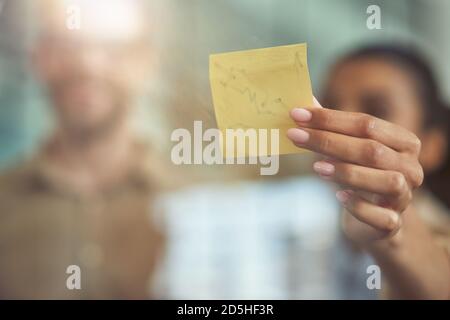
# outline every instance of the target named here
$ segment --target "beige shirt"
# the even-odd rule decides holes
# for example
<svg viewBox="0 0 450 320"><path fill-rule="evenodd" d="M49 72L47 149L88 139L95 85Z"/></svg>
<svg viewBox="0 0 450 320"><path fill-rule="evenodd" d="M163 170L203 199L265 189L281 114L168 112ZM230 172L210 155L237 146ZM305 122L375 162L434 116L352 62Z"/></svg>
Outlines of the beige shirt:
<svg viewBox="0 0 450 320"><path fill-rule="evenodd" d="M101 194L92 197L80 196L65 189L61 183L52 177L50 166L39 157L0 176L0 298L63 299L85 299L145 298L149 297L148 287L163 244L163 238L156 226L152 222L152 217L149 209L153 198L160 186L156 173L161 173L145 148L139 144L136 164L124 180ZM69 265L78 265L81 271L81 289L69 290L65 284L69 276L66 272Z"/></svg>

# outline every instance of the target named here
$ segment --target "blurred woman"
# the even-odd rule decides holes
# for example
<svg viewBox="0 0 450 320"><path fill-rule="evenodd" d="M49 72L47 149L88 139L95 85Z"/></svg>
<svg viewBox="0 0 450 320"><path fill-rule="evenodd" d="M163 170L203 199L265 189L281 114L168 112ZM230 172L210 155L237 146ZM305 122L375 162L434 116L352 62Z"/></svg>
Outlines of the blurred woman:
<svg viewBox="0 0 450 320"><path fill-rule="evenodd" d="M450 218L444 205L424 187L418 189L423 181L424 174L428 176L442 167L446 157L447 148L446 133L446 109L431 70L420 56L408 48L381 45L363 48L344 57L333 68L326 85L322 103L326 108L295 108L290 114L299 126L288 131L288 137L297 145L324 155L325 159L314 163L314 169L322 178L337 183L342 188L335 194L344 207L343 224L346 235L357 245L371 254L380 266L388 285L385 295L390 298L427 298L450 299Z"/></svg>

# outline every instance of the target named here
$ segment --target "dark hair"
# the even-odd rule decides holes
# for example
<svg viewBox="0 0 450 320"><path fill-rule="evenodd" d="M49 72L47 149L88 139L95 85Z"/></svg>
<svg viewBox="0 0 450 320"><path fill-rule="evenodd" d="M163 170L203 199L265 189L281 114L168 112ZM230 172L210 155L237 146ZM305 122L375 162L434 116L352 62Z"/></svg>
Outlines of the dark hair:
<svg viewBox="0 0 450 320"><path fill-rule="evenodd" d="M381 58L386 61L402 68L407 72L412 75L416 83L421 103L425 116L424 128L439 128L446 132L447 138L447 143L450 142L450 131L447 126L450 122L450 110L445 103L433 71L419 51L408 46L402 46L395 44L379 44L364 47L356 50L347 55L340 61L344 63L346 62L364 58ZM448 191L450 187L450 152L447 152L447 156L441 168L427 176L425 182L428 188L445 204L450 207L450 195ZM450 150L450 145L447 149Z"/></svg>
<svg viewBox="0 0 450 320"><path fill-rule="evenodd" d="M427 62L417 49L410 47L391 44L378 44L364 47L356 50L345 56L340 62L352 61L357 59L368 58L381 58L387 62L402 68L412 76L417 84L417 88L425 116L424 123L425 127L441 127L445 130L446 121L448 118L449 110L444 102L435 75Z"/></svg>

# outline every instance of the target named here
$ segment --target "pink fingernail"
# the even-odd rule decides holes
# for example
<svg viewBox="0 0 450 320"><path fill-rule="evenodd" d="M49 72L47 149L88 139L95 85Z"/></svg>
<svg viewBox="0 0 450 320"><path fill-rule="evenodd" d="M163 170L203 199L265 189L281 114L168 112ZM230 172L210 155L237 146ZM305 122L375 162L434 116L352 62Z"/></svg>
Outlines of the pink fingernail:
<svg viewBox="0 0 450 320"><path fill-rule="evenodd" d="M287 130L287 137L295 143L301 144L306 143L309 139L309 133L304 130L297 128L292 128Z"/></svg>
<svg viewBox="0 0 450 320"><path fill-rule="evenodd" d="M346 191L339 191L337 192L336 193L336 198L337 198L339 202L344 203L345 203L349 200L350 196L350 194Z"/></svg>
<svg viewBox="0 0 450 320"><path fill-rule="evenodd" d="M314 163L313 166L314 171L320 175L326 176L330 176L334 174L335 172L335 166L332 164L328 162L324 161L318 161Z"/></svg>
<svg viewBox="0 0 450 320"><path fill-rule="evenodd" d="M308 110L303 108L296 108L291 111L291 116L293 120L300 122L306 122L310 121L312 117L312 113Z"/></svg>

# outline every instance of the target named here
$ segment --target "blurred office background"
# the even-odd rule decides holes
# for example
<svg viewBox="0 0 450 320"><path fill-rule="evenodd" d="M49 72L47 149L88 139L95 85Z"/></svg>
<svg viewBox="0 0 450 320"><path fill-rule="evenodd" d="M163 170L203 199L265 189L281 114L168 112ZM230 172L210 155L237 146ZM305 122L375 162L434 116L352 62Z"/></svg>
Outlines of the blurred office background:
<svg viewBox="0 0 450 320"><path fill-rule="evenodd" d="M169 249L157 286L163 296L180 298L371 298L374 292L363 291L365 280L353 283L359 277L351 276L352 269L341 268L341 263L353 261L363 277L369 261L355 257L341 250L343 245L338 233L338 211L332 190L313 179L300 177L308 175L310 155L288 155L281 158L280 174L275 177L257 177L258 168L233 168L194 166L187 168L206 182L216 180L216 184L200 186L169 196L160 203L168 211ZM416 45L425 53L437 73L446 96L450 99L450 33L450 1L442 0L337 0L159 0L160 21L151 36L159 62L156 75L149 83L147 96L142 98L135 119L136 126L143 136L156 144L170 162L170 131L178 127L192 128L193 120L202 120L210 127L215 126L208 79L208 57L211 53L307 42L309 66L315 94L320 96L320 88L329 66L343 53L364 44L379 41L397 41ZM12 165L35 150L52 127L52 117L30 69L29 51L33 33L33 0L0 0L0 168ZM366 25L368 5L380 5L382 30L369 30ZM260 181L242 182L228 187L216 178L223 176L234 179L252 178ZM290 204L294 198L300 209L295 211ZM262 185L261 180L271 180Z"/></svg>

